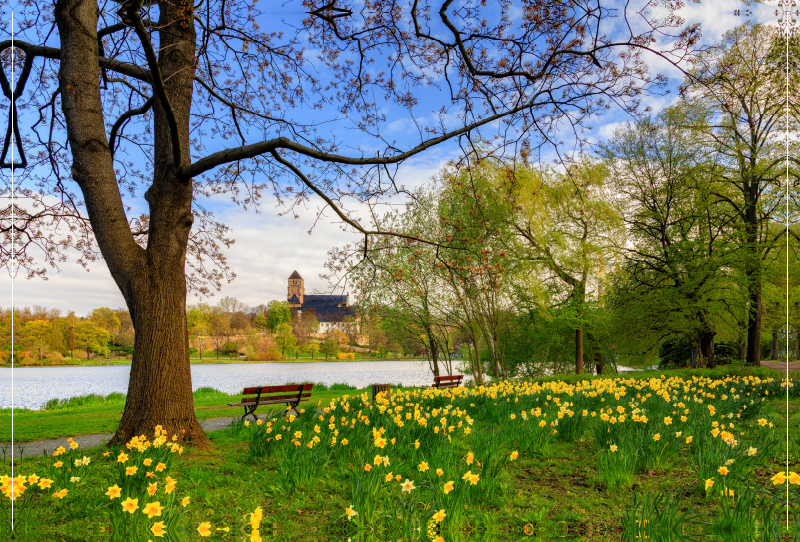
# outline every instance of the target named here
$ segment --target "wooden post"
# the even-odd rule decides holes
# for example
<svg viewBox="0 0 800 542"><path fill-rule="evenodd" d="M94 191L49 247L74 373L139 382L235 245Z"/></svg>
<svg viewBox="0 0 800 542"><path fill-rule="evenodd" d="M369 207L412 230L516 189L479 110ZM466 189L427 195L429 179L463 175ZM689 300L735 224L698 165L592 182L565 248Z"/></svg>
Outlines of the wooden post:
<svg viewBox="0 0 800 542"><path fill-rule="evenodd" d="M391 384L372 384L372 400L374 403L379 393L385 393L387 398L391 396Z"/></svg>

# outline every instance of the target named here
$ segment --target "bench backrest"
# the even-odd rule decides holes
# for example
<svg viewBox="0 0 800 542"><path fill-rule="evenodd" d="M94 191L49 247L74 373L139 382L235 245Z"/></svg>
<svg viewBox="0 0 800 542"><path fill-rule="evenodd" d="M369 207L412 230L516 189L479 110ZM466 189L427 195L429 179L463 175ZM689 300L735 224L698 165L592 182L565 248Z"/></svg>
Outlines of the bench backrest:
<svg viewBox="0 0 800 542"><path fill-rule="evenodd" d="M464 375L460 374L461 375L443 376L438 376L434 377L434 383L433 387L437 388L458 387L462 380Z"/></svg>
<svg viewBox="0 0 800 542"><path fill-rule="evenodd" d="M280 402L285 399L288 402L310 398L313 384L304 384L302 385L293 385L271 386L255 387L245 388L243 392L242 403L253 403L266 400Z"/></svg>

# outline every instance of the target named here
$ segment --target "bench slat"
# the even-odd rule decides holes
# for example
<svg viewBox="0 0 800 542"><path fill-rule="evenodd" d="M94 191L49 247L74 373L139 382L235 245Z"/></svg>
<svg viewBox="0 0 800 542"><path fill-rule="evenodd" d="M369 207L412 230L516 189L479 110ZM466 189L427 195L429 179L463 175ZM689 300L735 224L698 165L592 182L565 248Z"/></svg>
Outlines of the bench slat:
<svg viewBox="0 0 800 542"><path fill-rule="evenodd" d="M261 396L259 402L267 401L284 402L292 402L298 400L298 394L293 394L291 395L285 395ZM242 397L241 403L246 404L252 404L256 402L256 397ZM311 397L311 393L310 392L302 394L303 395L299 397L303 400Z"/></svg>
<svg viewBox="0 0 800 542"><path fill-rule="evenodd" d="M296 395L293 399L289 400L285 399L261 400L258 402L258 406L264 405L279 404L284 404L296 401ZM249 402L233 403L229 403L228 406L254 406L255 402L251 401ZM307 399L303 399L300 401L307 401Z"/></svg>
<svg viewBox="0 0 800 542"><path fill-rule="evenodd" d="M463 374L459 375L443 376L438 376L434 377L434 383L431 387L439 389L444 388L450 388L459 387L460 384L464 376Z"/></svg>
<svg viewBox="0 0 800 542"><path fill-rule="evenodd" d="M301 385L283 385L281 386L266 386L262 387L261 392L262 395L270 393L291 392L299 393ZM258 387L244 388L242 395L254 395L258 394ZM311 391L314 384L303 384L303 391Z"/></svg>

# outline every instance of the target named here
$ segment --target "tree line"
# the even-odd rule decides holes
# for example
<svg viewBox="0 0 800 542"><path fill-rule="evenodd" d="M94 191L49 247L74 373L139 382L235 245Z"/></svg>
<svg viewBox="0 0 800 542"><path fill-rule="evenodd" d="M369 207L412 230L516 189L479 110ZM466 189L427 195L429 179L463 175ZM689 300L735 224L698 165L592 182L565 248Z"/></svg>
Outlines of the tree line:
<svg viewBox="0 0 800 542"><path fill-rule="evenodd" d="M273 361L302 352L313 357L319 353L327 358L348 350L359 338L359 324L354 317L347 317L342 330L333 329L323 337L318 336L320 326L314 310L292 311L286 301L273 300L266 304L249 306L236 298L228 296L220 299L216 304L200 303L187 307L188 330L193 356L202 359L204 355L235 357L242 355L253 361ZM123 356L133 355L135 332L129 312L122 308L114 309L103 307L94 309L84 316L77 316L73 310L62 315L61 309L38 306L17 307L13 310L0 308L0 363L9 365L13 354L14 362L25 364L55 365L65 363L68 358ZM368 343L383 352L388 352L380 335L380 328L373 325ZM13 353L12 348L12 319L13 323Z"/></svg>
<svg viewBox="0 0 800 542"><path fill-rule="evenodd" d="M787 333L791 337L790 356L800 351L800 270L796 264L800 249L800 205L787 188L798 186L797 142L785 140L787 114L791 127L798 128L798 100L794 95L786 109L785 76L770 59L785 46L782 35L770 27L747 24L727 33L719 45L700 55L681 88L681 99L656 115L641 115L620 127L591 154L583 153L558 168L535 159L526 147L509 158L484 157L447 165L433 181L416 190L403 212L387 213L375 227L397 233L335 253L358 286L360 302L392 320L392 329L424 348L434 373L453 372L454 355L475 380L570 370L581 374L591 362L593 372L602 373L607 364L636 366L660 360L662 365L703 367L738 360L757 366L763 357L783 358Z"/></svg>

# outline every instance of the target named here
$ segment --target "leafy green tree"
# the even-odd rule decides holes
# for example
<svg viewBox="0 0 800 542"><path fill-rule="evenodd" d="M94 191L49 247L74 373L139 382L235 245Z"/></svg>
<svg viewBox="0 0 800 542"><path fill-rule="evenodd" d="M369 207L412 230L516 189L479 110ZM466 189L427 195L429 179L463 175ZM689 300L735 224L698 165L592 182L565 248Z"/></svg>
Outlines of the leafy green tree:
<svg viewBox="0 0 800 542"><path fill-rule="evenodd" d="M332 357L337 355L339 352L339 346L338 342L335 338L331 336L326 339L322 344L319 350L324 354L326 359L330 356Z"/></svg>
<svg viewBox="0 0 800 542"><path fill-rule="evenodd" d="M87 354L88 360L90 351L99 354L105 353L108 345L111 339L111 334L105 329L99 326L90 320L84 320L76 323L75 327L76 345L78 348L85 349Z"/></svg>
<svg viewBox="0 0 800 542"><path fill-rule="evenodd" d="M116 312L109 308L104 307L94 309L90 315L90 320L99 326L113 334L118 332L120 327L120 321Z"/></svg>
<svg viewBox="0 0 800 542"><path fill-rule="evenodd" d="M624 234L621 217L607 188L608 170L604 164L584 156L561 173L546 169L537 169L520 165L496 165L498 171L492 176L505 212L500 216L510 236L510 259L529 262L532 271L543 277L545 284L550 284L564 293L558 304L571 307L575 315L574 331L575 371L578 375L584 370L584 316L590 292L597 299L599 270L612 261L615 247L620 245Z"/></svg>
<svg viewBox="0 0 800 542"><path fill-rule="evenodd" d="M715 366L714 342L720 332L731 337L738 325L740 308L744 305L742 275L736 271L740 261L740 250L732 238L731 219L721 206L715 203L711 193L720 189L715 181L707 150L696 130L698 109L680 105L665 110L655 118L646 118L618 130L602 152L612 172L614 190L621 196L624 218L629 234L629 244L619 247L624 259L621 270L612 276L611 306L615 314L619 350L630 356L652 357L662 340L671 337L684 337L695 349L694 361L699 357L699 364Z"/></svg>
<svg viewBox="0 0 800 542"><path fill-rule="evenodd" d="M273 300L268 303L268 308L267 327L271 332L275 332L280 325L291 322L292 318L288 301L283 301Z"/></svg>
<svg viewBox="0 0 800 542"><path fill-rule="evenodd" d="M310 354L312 359L314 359L314 354L320 352L320 347L319 343L315 342L310 342L306 345L306 349Z"/></svg>
<svg viewBox="0 0 800 542"><path fill-rule="evenodd" d="M763 310L762 300L763 270L786 229L769 227L785 204L782 182L788 172L793 184L797 185L800 162L796 138L785 139L787 112L787 98L784 88L800 88L800 72L790 69L790 81L785 81L785 70L778 68L778 61L784 58L787 44L796 62L798 38L793 36L789 45L785 42L780 29L772 25L747 23L725 33L720 46L704 51L694 63L681 89L686 101L706 111L706 117L696 130L704 135L707 145L714 150L715 176L720 179L720 189L711 192L714 201L727 208L739 230L738 241L746 254L741 267L747 280L747 341L746 362L752 365L760 365L761 333ZM800 120L800 94L789 93L789 133L797 133ZM791 146L787 161L786 144Z"/></svg>
<svg viewBox="0 0 800 542"><path fill-rule="evenodd" d="M285 357L287 351L293 352L297 346L297 339L293 334L291 325L287 323L282 323L277 326L274 333L275 342Z"/></svg>
<svg viewBox="0 0 800 542"><path fill-rule="evenodd" d="M258 313L253 319L253 327L263 333L265 331L269 328L267 317L262 313Z"/></svg>

